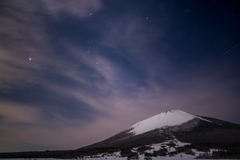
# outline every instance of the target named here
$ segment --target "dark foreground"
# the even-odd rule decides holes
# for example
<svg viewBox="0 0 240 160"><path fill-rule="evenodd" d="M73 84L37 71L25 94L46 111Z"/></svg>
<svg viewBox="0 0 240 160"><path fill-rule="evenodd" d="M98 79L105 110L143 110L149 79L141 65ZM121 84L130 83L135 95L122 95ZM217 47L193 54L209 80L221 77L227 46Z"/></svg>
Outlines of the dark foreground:
<svg viewBox="0 0 240 160"><path fill-rule="evenodd" d="M232 143L197 143L180 147L176 147L176 151L172 152L168 152L167 150L163 150L155 151L151 153L144 152L150 148L147 146L142 146L137 148L137 153L132 152L132 149L136 146L130 147L120 148L112 147L90 148L82 148L75 150L50 151L46 151L36 152L37 151L29 152L20 152L4 153L0 153L0 158L36 158L57 158L62 159L83 158L84 156L88 156L93 157L94 155L98 155L103 153L106 154L110 154L116 152L120 152L121 157L127 157L131 159L137 159L139 155L145 155L145 157L149 157L166 156L166 155L171 156L182 153L189 154L194 154L191 152L193 148L198 150L199 151L205 152L206 153L199 156L197 156L197 158L212 159L210 158L223 159L239 159L240 157L240 142L236 142ZM214 152L212 153L214 154L210 155L206 154L209 152L210 148L214 148L219 150ZM173 144L169 144L169 146L171 145Z"/></svg>

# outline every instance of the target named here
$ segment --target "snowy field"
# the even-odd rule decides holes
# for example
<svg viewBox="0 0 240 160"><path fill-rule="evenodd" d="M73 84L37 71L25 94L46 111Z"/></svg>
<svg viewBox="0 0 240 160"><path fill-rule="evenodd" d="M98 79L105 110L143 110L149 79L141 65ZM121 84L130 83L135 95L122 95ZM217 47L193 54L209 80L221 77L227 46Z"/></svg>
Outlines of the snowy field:
<svg viewBox="0 0 240 160"><path fill-rule="evenodd" d="M114 157L105 157L101 158L92 158L76 159L62 159L46 158L35 158L19 159L21 158L17 159L0 159L1 160L127 160L127 157L120 157L122 158ZM189 155L183 155L182 157L178 156L170 157L152 157L152 160L179 160L177 159L184 160L190 160L194 159L194 157ZM138 160L145 160L144 157L145 156L140 156ZM230 159L220 159L223 160L230 160ZM210 160L208 159L200 159L203 160ZM234 160L232 158L231 160Z"/></svg>
<svg viewBox="0 0 240 160"><path fill-rule="evenodd" d="M148 145L145 146L150 148L146 150L145 150L143 154L139 154L138 149L140 147L132 148L131 152L136 153L138 153L137 155L140 157L137 159L132 158L130 159L126 157L121 157L121 152L119 151L111 153L103 153L95 155L89 156L84 156L83 158L71 159L65 159L45 158L21 158L5 159L1 159L0 157L0 160L179 160L177 159L184 160L190 160L194 159L201 154L203 154L206 152L199 151L195 149L191 149L191 150L194 154L195 155L182 153L175 154L171 156L168 155L164 156L159 156L155 157L151 156L152 157L146 157L144 154L146 153L153 153L154 151L158 151L159 149L163 149L163 148L167 150L167 153L169 153L177 151L176 148L174 148L177 147L182 147L186 145L188 145L191 143L184 143L179 141L175 138L172 140L164 141L164 142L156 144ZM209 156L211 156L212 155L213 151L219 151L216 149L210 149L208 152ZM171 147L171 146L167 145L170 144L168 143L175 144L175 146L175 147Z"/></svg>

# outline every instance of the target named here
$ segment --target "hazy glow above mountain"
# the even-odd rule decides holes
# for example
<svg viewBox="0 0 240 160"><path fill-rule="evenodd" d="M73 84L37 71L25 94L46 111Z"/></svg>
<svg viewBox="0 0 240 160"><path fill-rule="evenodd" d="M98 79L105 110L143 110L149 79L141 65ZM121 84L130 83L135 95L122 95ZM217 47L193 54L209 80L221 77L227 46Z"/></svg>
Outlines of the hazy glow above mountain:
<svg viewBox="0 0 240 160"><path fill-rule="evenodd" d="M193 119L196 118L210 122L210 121L204 119L200 117L193 115L187 113L179 110L172 110L164 112L163 112L154 116L139 122L130 127L131 128L133 128L133 130L129 131L135 133L136 135L140 134L153 130L157 128L161 128L166 126L170 126L179 125L183 123Z"/></svg>

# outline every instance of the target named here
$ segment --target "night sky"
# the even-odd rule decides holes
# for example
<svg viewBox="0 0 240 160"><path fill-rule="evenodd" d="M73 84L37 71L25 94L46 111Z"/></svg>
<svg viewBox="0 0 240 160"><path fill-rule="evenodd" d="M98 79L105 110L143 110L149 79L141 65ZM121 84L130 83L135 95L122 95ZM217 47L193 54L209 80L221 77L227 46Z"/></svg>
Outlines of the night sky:
<svg viewBox="0 0 240 160"><path fill-rule="evenodd" d="M76 149L105 139L123 130L140 121L167 110L178 109L192 114L212 117L240 124L240 0L201 0L197 1L189 0L93 0L40 0L36 1L28 0L0 0L0 152L17 151Z"/></svg>

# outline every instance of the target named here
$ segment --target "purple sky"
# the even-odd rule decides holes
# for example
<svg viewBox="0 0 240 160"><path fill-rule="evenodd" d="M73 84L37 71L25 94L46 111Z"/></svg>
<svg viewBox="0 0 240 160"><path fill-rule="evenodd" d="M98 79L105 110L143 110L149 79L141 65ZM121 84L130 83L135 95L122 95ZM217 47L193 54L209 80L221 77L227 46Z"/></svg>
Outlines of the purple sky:
<svg viewBox="0 0 240 160"><path fill-rule="evenodd" d="M43 0L33 1L29 0L15 1L1 0L0 5L0 152L17 151L42 150L75 149L103 140L129 127L135 123L166 110L177 109L193 114L212 117L240 124L240 29L240 3L236 0L224 0L220 2L209 0L198 1L158 0L153 1L135 0L83 0L79 1L57 0Z"/></svg>

